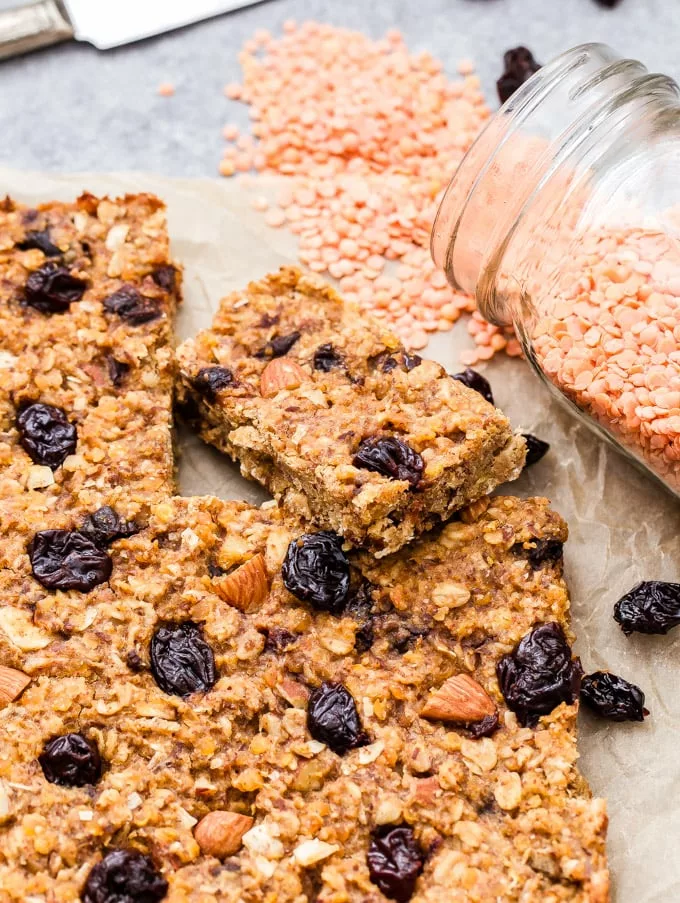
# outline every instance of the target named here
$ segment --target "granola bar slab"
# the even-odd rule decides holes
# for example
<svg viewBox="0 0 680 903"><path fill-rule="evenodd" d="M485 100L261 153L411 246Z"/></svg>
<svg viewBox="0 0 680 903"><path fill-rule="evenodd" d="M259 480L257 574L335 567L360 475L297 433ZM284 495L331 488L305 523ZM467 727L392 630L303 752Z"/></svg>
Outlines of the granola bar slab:
<svg viewBox="0 0 680 903"><path fill-rule="evenodd" d="M339 538L327 533L306 534L271 502L259 509L213 499L169 499L137 535L112 542L110 590L51 592L48 599L60 618L95 609L98 619L80 629L82 654L100 662L100 672L33 668L28 685L0 710L0 902L82 900L126 869L135 873L153 901L245 903L384 903L391 899L430 903L497 900L605 903L608 899L604 802L592 799L576 767L576 693L557 673L545 675L560 692L520 705L499 676L523 639L540 629L560 632L566 652L560 667L573 676L579 671L569 652L568 597L560 566L566 527L545 500L499 497L477 504L438 532L385 559L344 551ZM78 761L69 781L54 782L70 759L45 748L68 734L78 734ZM64 646L22 651L26 662L36 655L70 657ZM14 564L26 593L32 580L19 556ZM403 865L388 869L390 849ZM91 781L74 785L73 774Z"/></svg>
<svg viewBox="0 0 680 903"><path fill-rule="evenodd" d="M54 510L92 510L94 505L114 502L126 506L131 516L174 490L172 443L173 319L180 292L181 274L170 259L164 205L152 195L128 196L114 200L84 195L73 204L51 203L32 210L7 199L0 206L0 509L17 516L28 507L39 516Z"/></svg>
<svg viewBox="0 0 680 903"><path fill-rule="evenodd" d="M463 506L519 474L526 455L522 438L514 436L506 418L475 392L448 376L440 365L407 353L395 336L378 323L366 320L354 305L347 305L325 281L289 267L223 299L211 329L184 343L178 351L183 397L195 407L201 436L239 461L244 475L261 482L294 513L381 555L394 551Z"/></svg>

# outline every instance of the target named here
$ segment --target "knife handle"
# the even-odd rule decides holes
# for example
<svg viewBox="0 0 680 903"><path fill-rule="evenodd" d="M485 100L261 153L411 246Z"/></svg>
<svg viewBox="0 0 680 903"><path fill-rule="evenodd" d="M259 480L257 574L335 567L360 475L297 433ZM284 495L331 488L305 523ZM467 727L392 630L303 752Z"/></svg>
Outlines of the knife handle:
<svg viewBox="0 0 680 903"><path fill-rule="evenodd" d="M0 60L19 55L43 47L67 40L74 36L73 29L64 10L58 0L40 0L0 12Z"/></svg>

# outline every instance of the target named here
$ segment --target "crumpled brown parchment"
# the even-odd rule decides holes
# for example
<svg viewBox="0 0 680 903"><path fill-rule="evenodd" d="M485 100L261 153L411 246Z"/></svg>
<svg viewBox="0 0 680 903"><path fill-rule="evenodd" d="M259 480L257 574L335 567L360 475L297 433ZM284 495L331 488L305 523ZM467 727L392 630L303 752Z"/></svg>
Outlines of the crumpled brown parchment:
<svg viewBox="0 0 680 903"><path fill-rule="evenodd" d="M640 579L680 580L680 503L588 431L556 401L522 361L499 358L483 368L493 387L497 403L518 427L551 442L551 453L506 490L521 495L546 495L570 524L570 538L565 554L578 649L586 671L609 669L642 686L652 716L643 724L608 724L581 713L580 765L596 795L607 797L610 816L609 848L614 897L620 903L673 903L680 900L680 857L675 846L680 836L680 645L680 628L666 637L625 637L612 618L613 603ZM220 296L294 259L296 238L283 230L270 230L250 204L255 194L274 195L276 180L175 180L147 174L71 175L26 173L0 168L0 191L32 205L50 199L70 200L83 190L114 195L138 191L156 192L168 205L173 254L185 266L185 301L177 324L180 340L207 326ZM209 494L258 502L267 497L263 490L241 478L235 466L187 432L180 435L180 484L183 494ZM425 352L455 373L460 350L470 342L460 323L450 334L436 334Z"/></svg>

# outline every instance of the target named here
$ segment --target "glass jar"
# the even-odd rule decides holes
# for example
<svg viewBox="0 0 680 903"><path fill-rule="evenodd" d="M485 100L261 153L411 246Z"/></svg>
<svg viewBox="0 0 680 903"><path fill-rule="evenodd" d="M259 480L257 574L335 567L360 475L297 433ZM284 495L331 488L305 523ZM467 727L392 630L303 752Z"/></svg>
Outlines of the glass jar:
<svg viewBox="0 0 680 903"><path fill-rule="evenodd" d="M600 433L680 495L680 92L673 79L649 73L641 63L621 58L607 46L591 44L575 48L546 65L518 90L492 119L463 160L442 201L432 232L432 256L455 288L475 295L481 313L494 324L513 325L529 362L551 390Z"/></svg>

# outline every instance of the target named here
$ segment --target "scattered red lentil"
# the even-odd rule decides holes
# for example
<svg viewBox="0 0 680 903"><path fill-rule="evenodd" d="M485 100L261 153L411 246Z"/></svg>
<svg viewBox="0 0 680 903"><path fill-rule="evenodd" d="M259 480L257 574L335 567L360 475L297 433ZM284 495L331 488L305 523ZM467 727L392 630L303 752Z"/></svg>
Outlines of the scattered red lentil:
<svg viewBox="0 0 680 903"><path fill-rule="evenodd" d="M159 85L158 90L158 95L165 97L172 97L175 93L175 85L169 82L164 82Z"/></svg>
<svg viewBox="0 0 680 903"><path fill-rule="evenodd" d="M463 80L451 81L442 73L442 64L428 53L410 54L399 32L392 28L382 40L374 41L360 33L313 22L285 22L281 39L258 30L240 54L244 83L226 85L225 95L249 103L255 145L225 130L225 137L238 148L219 164L222 175L251 169L286 176L291 182L280 194L277 207L261 208L270 227L285 226L299 237L299 257L311 270L337 278L346 297L393 325L412 348L424 347L431 332L448 330L464 313L476 310L472 298L454 293L429 257L429 234L442 193L456 167L490 114L469 59L460 63ZM477 351L468 353L469 362L487 358L507 347L511 335L475 318Z"/></svg>

